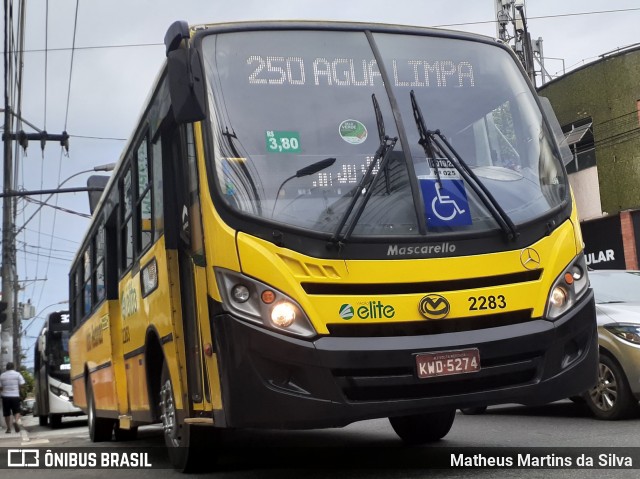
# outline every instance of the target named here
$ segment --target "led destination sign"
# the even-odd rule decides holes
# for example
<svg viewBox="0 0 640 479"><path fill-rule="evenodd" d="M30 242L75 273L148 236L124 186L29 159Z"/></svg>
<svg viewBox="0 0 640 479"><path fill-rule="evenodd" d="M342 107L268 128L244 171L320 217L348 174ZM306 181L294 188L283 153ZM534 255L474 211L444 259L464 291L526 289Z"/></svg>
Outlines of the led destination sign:
<svg viewBox="0 0 640 479"><path fill-rule="evenodd" d="M245 62L253 68L248 77L249 85L296 85L373 87L376 77L381 85L383 83L376 59L332 58L318 57L311 60L296 56L272 56L250 55ZM456 62L451 60L428 61L421 59L411 59L399 61L393 59L391 76L396 87L409 87L413 88L426 87L475 87L473 65L467 61Z"/></svg>

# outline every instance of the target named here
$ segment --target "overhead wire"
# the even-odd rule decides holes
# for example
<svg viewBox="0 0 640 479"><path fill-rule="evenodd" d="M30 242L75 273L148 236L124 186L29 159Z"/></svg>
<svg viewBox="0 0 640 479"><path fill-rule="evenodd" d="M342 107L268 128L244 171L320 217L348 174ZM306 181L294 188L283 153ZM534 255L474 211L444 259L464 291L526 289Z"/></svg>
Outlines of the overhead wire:
<svg viewBox="0 0 640 479"><path fill-rule="evenodd" d="M44 76L43 129L45 132L47 129L47 115L48 67L48 41L49 19L49 0L46 0L45 11L45 37L44 41L45 45ZM43 150L40 162L40 189L44 189L44 177L45 155ZM42 231L42 216L41 213L38 217L38 231ZM35 268L35 277L39 277L39 271L40 265L38 261ZM32 296L35 296L38 285L34 284L32 287ZM40 290L40 297L41 297L45 287L43 285ZM40 246L40 235L38 235L38 246Z"/></svg>
<svg viewBox="0 0 640 479"><path fill-rule="evenodd" d="M593 11L558 14L549 15L527 16L527 21L558 18L580 16L614 13L620 13L636 11L640 11L640 8L628 8L624 9L617 9ZM460 26L467 26L485 24L497 23L497 20L492 20L467 22L433 25L433 27L438 28Z"/></svg>
<svg viewBox="0 0 640 479"><path fill-rule="evenodd" d="M36 204L42 206L46 206L57 210L89 219L92 217L90 214L79 212L55 205L49 204L45 202L33 199L34 198L25 197L24 199L28 202Z"/></svg>
<svg viewBox="0 0 640 479"><path fill-rule="evenodd" d="M49 234L45 233L40 233L41 235L54 238L61 241L64 241L78 245L80 244L80 242L59 236ZM27 231L33 232L37 232L38 231L28 228L23 228Z"/></svg>
<svg viewBox="0 0 640 479"><path fill-rule="evenodd" d="M72 81L76 39L78 22L79 0L76 0L73 33L70 66L65 113L64 126L64 131L67 131ZM60 184L62 176L62 159L64 152L64 147L61 146L58 162L58 173L57 184ZM52 224L52 236L55 231L57 216L57 209L54 209ZM42 286L37 304L39 304L42 298L45 289ZM49 259L46 264L45 273L46 277L48 274L50 263ZM58 198L56 195L54 207L58 207ZM53 238L50 239L50 248L53 248Z"/></svg>

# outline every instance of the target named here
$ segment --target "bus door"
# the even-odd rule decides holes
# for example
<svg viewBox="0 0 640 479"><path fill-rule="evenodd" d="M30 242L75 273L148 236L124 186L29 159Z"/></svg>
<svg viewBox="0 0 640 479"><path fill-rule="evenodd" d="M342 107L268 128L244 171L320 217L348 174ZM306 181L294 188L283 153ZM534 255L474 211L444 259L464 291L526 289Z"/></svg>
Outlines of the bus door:
<svg viewBox="0 0 640 479"><path fill-rule="evenodd" d="M180 294L185 356L185 365L187 372L187 385L189 401L196 410L210 409L205 404L211 401L203 368L202 333L199 318L207 318L205 259L204 253L197 170L193 130L192 124L179 128L174 126L169 135L169 148L164 149L170 155L164 155L163 162L164 171L168 173L165 177L172 185L171 205L167 210L167 220L172 222L174 227L167 228L166 235L171 230L173 238L167 238L167 244L174 243L177 253L179 271L177 275L180 279Z"/></svg>
<svg viewBox="0 0 640 479"><path fill-rule="evenodd" d="M106 258L104 265L104 289L108 307L104 319L110 326L111 355L114 373L114 382L118 414L121 415L130 413L130 403L128 395L127 375L124 357L123 319L120 306L118 286L118 209L116 208L109 215L106 220L103 233L99 235L104 243L104 251Z"/></svg>

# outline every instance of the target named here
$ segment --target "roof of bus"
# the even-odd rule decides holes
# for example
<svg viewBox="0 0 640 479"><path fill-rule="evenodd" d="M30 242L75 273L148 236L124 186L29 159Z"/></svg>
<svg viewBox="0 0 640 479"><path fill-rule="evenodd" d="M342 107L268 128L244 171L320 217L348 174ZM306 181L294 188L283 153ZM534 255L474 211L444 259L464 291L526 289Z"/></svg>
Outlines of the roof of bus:
<svg viewBox="0 0 640 479"><path fill-rule="evenodd" d="M218 32L261 29L271 29L275 30L284 29L294 29L309 30L313 29L326 30L343 30L402 33L425 34L439 36L452 36L465 39L495 43L502 43L498 39L485 35L450 29L413 25L380 23L376 22L354 22L326 20L257 20L253 21L247 21L195 24L190 26L192 37L200 32L214 31Z"/></svg>

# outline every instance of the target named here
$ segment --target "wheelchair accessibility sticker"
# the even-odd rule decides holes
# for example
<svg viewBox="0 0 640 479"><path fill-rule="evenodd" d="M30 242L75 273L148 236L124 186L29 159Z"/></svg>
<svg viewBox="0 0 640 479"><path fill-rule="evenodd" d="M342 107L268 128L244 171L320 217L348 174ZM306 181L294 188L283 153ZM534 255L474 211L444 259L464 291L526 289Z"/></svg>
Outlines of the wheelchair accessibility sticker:
<svg viewBox="0 0 640 479"><path fill-rule="evenodd" d="M427 216L427 226L431 227L454 226L464 226L471 225L472 221L467 197L463 180L459 179L442 179L439 183L436 178L423 178L419 179L425 205L425 209Z"/></svg>

